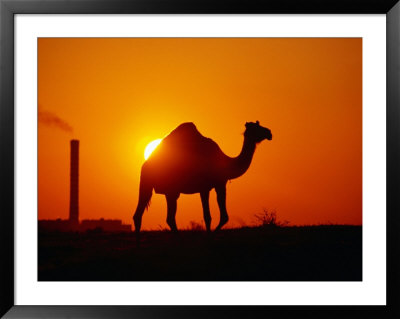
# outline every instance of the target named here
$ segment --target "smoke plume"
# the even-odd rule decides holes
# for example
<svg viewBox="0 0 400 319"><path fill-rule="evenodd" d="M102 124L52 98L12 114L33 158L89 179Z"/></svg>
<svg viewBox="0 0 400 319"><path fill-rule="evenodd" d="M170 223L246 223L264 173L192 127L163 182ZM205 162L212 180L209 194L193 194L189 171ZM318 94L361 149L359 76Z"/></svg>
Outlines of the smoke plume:
<svg viewBox="0 0 400 319"><path fill-rule="evenodd" d="M39 123L50 126L58 128L66 132L72 133L73 131L72 126L71 126L65 121L59 117L55 114L50 112L41 110L39 108L38 115L38 119Z"/></svg>

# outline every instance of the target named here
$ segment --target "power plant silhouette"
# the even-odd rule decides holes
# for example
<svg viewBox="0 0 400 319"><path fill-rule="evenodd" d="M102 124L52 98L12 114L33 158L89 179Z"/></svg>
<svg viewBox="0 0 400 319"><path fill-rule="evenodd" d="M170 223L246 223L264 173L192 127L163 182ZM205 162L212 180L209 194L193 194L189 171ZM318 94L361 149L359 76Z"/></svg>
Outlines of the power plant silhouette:
<svg viewBox="0 0 400 319"><path fill-rule="evenodd" d="M88 219L79 221L79 140L70 140L70 186L69 219L43 220L38 220L39 231L82 231L95 231L118 232L127 232L131 231L131 225L127 224L122 224L121 220L114 219L110 220L101 218L101 219L92 220Z"/></svg>
<svg viewBox="0 0 400 319"><path fill-rule="evenodd" d="M79 140L71 140L70 143L71 152L70 153L70 200L69 221L72 223L79 224Z"/></svg>

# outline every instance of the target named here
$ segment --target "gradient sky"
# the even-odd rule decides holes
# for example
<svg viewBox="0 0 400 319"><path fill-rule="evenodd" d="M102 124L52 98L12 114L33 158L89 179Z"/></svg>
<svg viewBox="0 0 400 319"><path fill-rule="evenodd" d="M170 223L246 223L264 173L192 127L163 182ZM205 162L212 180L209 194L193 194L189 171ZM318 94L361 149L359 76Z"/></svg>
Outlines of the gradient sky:
<svg viewBox="0 0 400 319"><path fill-rule="evenodd" d="M288 220L293 225L336 223L362 225L362 40L358 38L315 38L200 39L142 38L100 39L42 38L38 40L38 109L40 113L38 129L39 192L39 219L69 218L69 142L71 138L80 139L80 219L113 218L130 224L137 204L140 169L144 161L144 149L148 143L167 134L182 122L194 122L202 134L213 139L228 156L236 156L240 153L246 121L256 121L272 130L273 138L258 145L252 164L244 176L227 183L227 207L230 218L229 227L255 224L254 216L266 209L276 211L278 221ZM191 221L203 224L201 203L199 194L181 196L178 202L177 220L178 228L187 228ZM166 227L166 204L164 195L154 194L150 207L143 217L143 229L157 229ZM213 228L219 222L219 214L214 190L210 199Z"/></svg>

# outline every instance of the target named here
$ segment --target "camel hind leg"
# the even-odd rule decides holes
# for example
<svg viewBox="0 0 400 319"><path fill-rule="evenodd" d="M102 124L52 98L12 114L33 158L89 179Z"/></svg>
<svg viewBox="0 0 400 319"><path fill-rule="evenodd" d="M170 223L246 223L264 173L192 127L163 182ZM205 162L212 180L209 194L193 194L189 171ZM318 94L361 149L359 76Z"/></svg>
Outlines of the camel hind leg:
<svg viewBox="0 0 400 319"><path fill-rule="evenodd" d="M141 226L142 221L142 217L145 210L149 206L153 188L152 186L147 179L142 169L141 180L140 178L139 194L139 198L137 207L135 212L133 216L133 219L135 227L135 231L138 235L139 234Z"/></svg>

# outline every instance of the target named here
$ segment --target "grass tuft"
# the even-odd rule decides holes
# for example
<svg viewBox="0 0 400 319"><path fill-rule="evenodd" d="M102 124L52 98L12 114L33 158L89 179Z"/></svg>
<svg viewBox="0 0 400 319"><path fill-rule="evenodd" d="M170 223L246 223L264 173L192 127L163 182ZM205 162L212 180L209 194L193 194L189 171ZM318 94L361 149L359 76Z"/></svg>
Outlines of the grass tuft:
<svg viewBox="0 0 400 319"><path fill-rule="evenodd" d="M256 221L256 226L265 228L282 227L286 227L289 225L289 221L278 221L276 215L276 211L274 210L263 209L263 212L259 214L255 214L254 216Z"/></svg>

